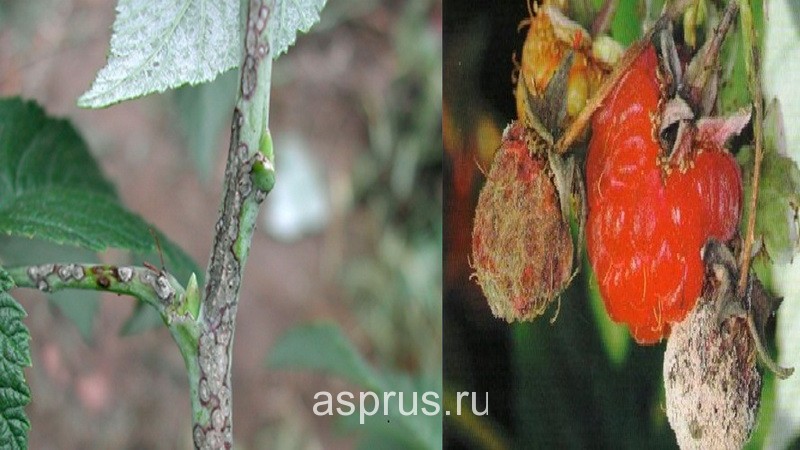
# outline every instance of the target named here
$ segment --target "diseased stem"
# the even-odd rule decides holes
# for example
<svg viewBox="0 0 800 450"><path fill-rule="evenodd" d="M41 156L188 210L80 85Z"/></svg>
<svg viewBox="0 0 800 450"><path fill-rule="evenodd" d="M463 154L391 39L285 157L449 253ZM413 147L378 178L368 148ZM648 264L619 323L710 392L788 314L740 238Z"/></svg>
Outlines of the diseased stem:
<svg viewBox="0 0 800 450"><path fill-rule="evenodd" d="M157 271L147 267L120 266L97 264L42 264L38 265L4 268L14 281L17 287L35 288L45 292L53 292L65 289L97 290L132 296L156 308L168 322L179 318L177 305L183 304L186 293L184 287L171 275L163 271Z"/></svg>
<svg viewBox="0 0 800 450"><path fill-rule="evenodd" d="M748 207L748 221L746 226L745 235L741 256L741 269L737 292L740 298L743 298L747 290L747 283L751 261L751 256L754 239L755 220L761 170L761 165L763 158L763 95L758 75L759 59L754 23L751 6L749 0L737 0L739 4L744 49L750 50L745 52L745 62L748 79L748 86L753 99L754 109L754 126L753 124L755 153L751 194Z"/></svg>
<svg viewBox="0 0 800 450"><path fill-rule="evenodd" d="M719 23L714 30L713 34L709 41L703 46L703 59L692 74L690 66L690 76L688 80L689 96L689 100L696 105L703 105L702 113L707 114L709 111L705 109L704 99L707 87L707 85L716 71L718 57L725 38L735 18L738 11L738 5L735 1L731 1L726 7ZM713 104L713 100L709 105L709 109ZM716 88L713 93L716 94Z"/></svg>
<svg viewBox="0 0 800 450"><path fill-rule="evenodd" d="M274 185L274 159L268 126L269 98L271 82L272 53L266 31L275 0L253 0L248 3L244 32L244 51L237 101L233 114L231 137L225 173L223 198L201 301L194 274L185 288L167 272L150 267L141 267L83 264L47 264L6 269L17 286L50 291L69 289L98 290L133 296L155 307L162 316L182 354L188 372L193 416L193 440L196 449L229 449L233 448L231 366L234 328L242 275L248 254L260 204Z"/></svg>
<svg viewBox="0 0 800 450"><path fill-rule="evenodd" d="M197 353L199 373L189 375L192 393L199 396L199 409L194 411L193 435L195 447L199 449L229 449L233 447L231 365L235 320L243 270L248 254L259 206L271 188L274 179L273 158L268 128L269 94L271 75L272 55L266 31L273 3L267 0L249 2L244 33L244 53L237 101L233 114L230 146L226 165L223 198L207 273L200 313L201 330Z"/></svg>
<svg viewBox="0 0 800 450"><path fill-rule="evenodd" d="M194 277L190 280L186 289L171 275L164 271L148 267L120 266L97 264L42 264L29 266L5 268L17 287L38 289L47 292L53 292L66 289L94 290L132 296L154 307L162 317L181 352L190 380L199 378L199 364L196 356L200 332L197 320L198 291ZM199 395L195 395L195 387L192 386L192 403L193 411L200 411Z"/></svg>

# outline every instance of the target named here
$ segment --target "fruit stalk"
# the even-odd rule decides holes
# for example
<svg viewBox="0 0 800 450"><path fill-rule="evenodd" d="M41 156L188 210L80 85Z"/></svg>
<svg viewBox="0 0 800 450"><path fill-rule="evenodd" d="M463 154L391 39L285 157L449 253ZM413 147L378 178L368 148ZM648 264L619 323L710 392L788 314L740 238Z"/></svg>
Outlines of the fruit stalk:
<svg viewBox="0 0 800 450"><path fill-rule="evenodd" d="M683 12L694 0L678 0L667 5L663 14L650 30L643 37L632 44L623 55L612 72L606 79L601 87L589 101L580 113L565 131L562 137L555 145L555 151L560 154L566 153L572 145L582 134L593 114L616 85L619 80L628 70L631 65L649 44L654 32L680 16Z"/></svg>
<svg viewBox="0 0 800 450"><path fill-rule="evenodd" d="M751 196L748 207L749 211L741 257L741 269L737 292L740 297L744 297L746 293L754 239L755 220L761 170L761 164L764 156L763 151L763 94L758 76L759 60L754 21L749 0L737 0L741 11L740 16L744 48L750 50L745 52L745 62L748 79L748 86L754 103L754 123L753 127L755 152Z"/></svg>
<svg viewBox="0 0 800 450"><path fill-rule="evenodd" d="M694 104L703 106L703 113L708 114L713 108L714 102L716 99L716 82L711 90L710 102L706 102L707 85L717 71L717 62L723 43L728 32L736 17L738 10L738 5L734 0L726 6L722 17L711 38L702 51L704 55L700 65L688 80L690 90L690 99Z"/></svg>

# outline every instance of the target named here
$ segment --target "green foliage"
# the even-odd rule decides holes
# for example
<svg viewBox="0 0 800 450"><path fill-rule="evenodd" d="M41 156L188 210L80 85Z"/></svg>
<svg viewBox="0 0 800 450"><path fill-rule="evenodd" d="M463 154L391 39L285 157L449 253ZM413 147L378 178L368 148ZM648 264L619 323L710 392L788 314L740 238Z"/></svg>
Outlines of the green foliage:
<svg viewBox="0 0 800 450"><path fill-rule="evenodd" d="M24 410L25 406L30 402L30 390L24 377L24 367L31 367L30 336L28 330L22 321L26 316L24 309L6 292L13 287L13 282L5 271L0 268L0 393L0 447L7 449L28 449L28 432L30 428L30 422Z"/></svg>
<svg viewBox="0 0 800 450"><path fill-rule="evenodd" d="M82 95L77 104L82 107L100 108L122 101L177 87L186 83L196 84L212 80L219 74L240 64L239 0L212 1L204 0L185 0L178 2L153 2L145 0L120 0L113 29L107 65L99 72L90 90Z"/></svg>
<svg viewBox="0 0 800 450"><path fill-rule="evenodd" d="M120 0L113 28L107 65L100 70L90 90L83 94L78 101L79 107L100 108L156 92L161 92L187 84L195 85L213 80L220 74L240 65L243 38L239 25L240 0L209 1L205 0L184 0L180 2L153 2L146 0ZM294 42L298 31L306 32L319 18L319 13L326 0L277 0L266 11L269 15L267 29L273 59L285 52Z"/></svg>
<svg viewBox="0 0 800 450"><path fill-rule="evenodd" d="M640 37L642 30L640 25L641 21L640 15L642 11L640 12L641 2L634 0L619 0L616 12L611 25L611 36L620 43L627 46Z"/></svg>
<svg viewBox="0 0 800 450"><path fill-rule="evenodd" d="M0 248L0 254L7 263L28 264L59 261L68 262L78 259L88 263L95 259L87 253L58 250L42 242L80 247L94 252L116 248L154 256L151 261L158 261L156 242L151 233L152 228L159 238L169 271L185 281L191 273L201 273L194 261L164 235L152 227L137 215L130 212L121 204L113 187L105 178L83 140L67 121L49 118L37 104L13 98L0 100L0 234L35 239L32 243L24 245L25 251L19 251L20 242L5 241ZM63 292L52 296L65 315L74 321L85 338L90 337L97 305L97 296L85 293ZM156 312L155 319L152 323L162 323Z"/></svg>
<svg viewBox="0 0 800 450"><path fill-rule="evenodd" d="M758 200L756 211L756 235L763 238L768 255L776 262L785 263L789 262L794 255L798 247L796 209L800 202L800 172L792 160L772 152L766 152L762 167L763 177L760 184ZM752 149L748 148L740 153L740 161L747 161L752 159ZM748 182L745 186L745 198L749 198L752 187ZM749 169L745 173L749 180L753 175ZM742 164L745 168L753 166Z"/></svg>
<svg viewBox="0 0 800 450"><path fill-rule="evenodd" d="M61 244L70 244L98 251L103 250L108 247L142 250L149 246L143 238L147 236L148 225L139 217L129 212L113 198L105 194L100 194L82 189L46 185L40 188L36 187L14 193L7 198L14 198L3 205L0 220L0 232L32 238L37 237Z"/></svg>
<svg viewBox="0 0 800 450"><path fill-rule="evenodd" d="M376 376L357 350L341 331L336 324L328 323L319 323L299 326L288 331L275 345L268 358L268 365L275 369L294 369L318 371L340 377L356 385L373 390L380 390L380 385Z"/></svg>
<svg viewBox="0 0 800 450"><path fill-rule="evenodd" d="M59 244L78 246L95 251L117 248L139 252L156 251L156 244L150 231L152 227L137 215L130 212L122 206L112 186L106 181L84 142L68 122L47 117L42 109L34 103L12 98L0 100L0 233L17 236L42 239ZM160 233L165 257L172 266L193 267L192 259Z"/></svg>
<svg viewBox="0 0 800 450"><path fill-rule="evenodd" d="M727 65L723 67L719 89L718 104L721 114L728 114L748 105L751 104L750 95L747 84L747 77L745 65L744 54L745 49L742 44L741 30L737 27L732 27L729 33L728 39L724 42L721 51L721 57L723 61L728 61Z"/></svg>
<svg viewBox="0 0 800 450"><path fill-rule="evenodd" d="M5 209L11 207L18 201L17 197L33 191L58 191L64 189L84 190L95 193L115 197L115 192L111 184L107 182L101 174L98 166L83 141L71 125L66 120L57 120L46 117L44 111L33 102L25 102L16 98L0 99L0 208Z"/></svg>
<svg viewBox="0 0 800 450"><path fill-rule="evenodd" d="M784 264L790 262L800 246L800 237L798 237L798 225L797 210L800 205L800 171L794 161L785 155L785 150L781 149L782 127L777 102L773 102L766 120L765 127L764 158L762 163L756 211L755 235L762 238L769 258L774 262ZM737 157L743 169L744 198L749 199L752 191L753 153L752 147L744 147ZM749 210L745 208L742 223L742 231L746 225Z"/></svg>
<svg viewBox="0 0 800 450"><path fill-rule="evenodd" d="M364 429L365 435L356 448L405 449L435 449L441 445L441 416L428 416L422 413L407 416L400 413L397 403L388 404L389 414L383 415L383 392L404 392L404 408L412 409L411 396L416 395L421 397L424 392L441 392L441 381L410 377L404 374L380 373L370 367L352 343L342 332L338 325L333 323L314 323L297 326L291 329L278 340L267 359L268 366L273 369L311 370L338 377L353 384L359 388L373 392L381 398L381 410L373 416L366 416L363 424L359 424L360 417L358 412L341 418L344 425L352 429ZM418 397L417 408L424 407ZM394 402L399 401L397 396L392 398Z"/></svg>
<svg viewBox="0 0 800 450"><path fill-rule="evenodd" d="M725 115L752 104L751 95L749 89L745 55L748 50L744 43L742 30L740 26L733 26L730 31L721 49L721 61L723 61L717 102L720 114ZM760 1L752 2L753 19L757 37L762 37L764 28L763 15Z"/></svg>
<svg viewBox="0 0 800 450"><path fill-rule="evenodd" d="M235 92L239 79L237 70L231 70L219 76L214 81L194 86L183 86L175 91L174 99L185 142L197 170L203 180L209 180L217 151L220 132L229 124L235 101Z"/></svg>
<svg viewBox="0 0 800 450"><path fill-rule="evenodd" d="M319 14L327 0L276 0L271 11L267 28L269 35L269 42L274 60L287 51L290 46L295 42L298 31L306 32L320 19Z"/></svg>

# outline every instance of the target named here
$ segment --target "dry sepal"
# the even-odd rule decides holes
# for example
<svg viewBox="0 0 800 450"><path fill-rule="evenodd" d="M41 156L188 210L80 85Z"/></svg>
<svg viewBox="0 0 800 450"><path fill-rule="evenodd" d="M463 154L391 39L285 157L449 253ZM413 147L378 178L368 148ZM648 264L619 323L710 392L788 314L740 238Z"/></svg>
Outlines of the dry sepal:
<svg viewBox="0 0 800 450"><path fill-rule="evenodd" d="M561 63L569 54L574 54L574 61L569 71L566 94L567 120L572 121L584 107L589 98L598 90L604 79L622 53L622 47L611 39L604 37L593 42L592 37L582 26L565 16L557 2L545 1L540 5L534 2L531 16L520 25L528 28L521 55L515 95L516 95L518 117L523 118L527 108L525 104L527 93L537 96L543 95L545 88Z"/></svg>

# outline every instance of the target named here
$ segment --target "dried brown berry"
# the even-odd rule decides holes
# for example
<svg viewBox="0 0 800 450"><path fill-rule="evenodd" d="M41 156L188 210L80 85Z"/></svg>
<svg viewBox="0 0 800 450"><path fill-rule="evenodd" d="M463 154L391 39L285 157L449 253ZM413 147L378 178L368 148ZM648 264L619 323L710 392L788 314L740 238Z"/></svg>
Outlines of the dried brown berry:
<svg viewBox="0 0 800 450"><path fill-rule="evenodd" d="M760 400L761 376L756 368L757 352L746 318L730 316L720 323L721 314L728 304L738 302L735 296L735 260L720 243L709 242L717 248L705 247L704 252L709 274L703 296L698 301L693 311L681 322L674 325L666 347L663 372L666 394L666 413L681 449L740 449L748 440L754 427ZM708 252L728 254L728 262L720 261L709 263Z"/></svg>
<svg viewBox="0 0 800 450"><path fill-rule="evenodd" d="M573 262L573 246L569 226L562 215L559 195L548 160L546 143L536 134L518 122L513 122L504 131L501 148L497 151L487 180L481 192L475 214L472 242L474 276L481 287L495 316L510 322L517 320L531 320L541 315L557 294L565 288L571 278Z"/></svg>

